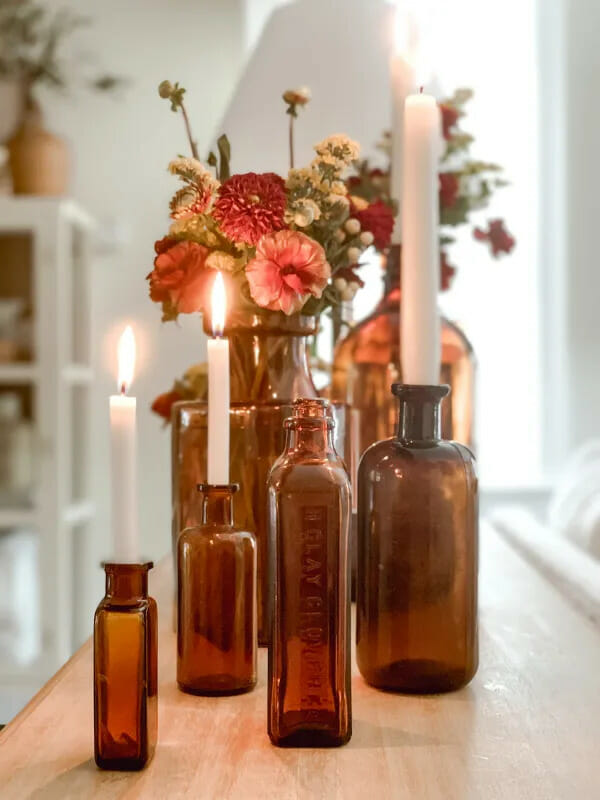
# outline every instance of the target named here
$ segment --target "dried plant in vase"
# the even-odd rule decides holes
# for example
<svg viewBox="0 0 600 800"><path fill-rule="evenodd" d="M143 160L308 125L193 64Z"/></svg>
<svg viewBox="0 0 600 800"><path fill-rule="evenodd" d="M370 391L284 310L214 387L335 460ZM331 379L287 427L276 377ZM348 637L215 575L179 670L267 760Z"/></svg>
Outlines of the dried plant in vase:
<svg viewBox="0 0 600 800"><path fill-rule="evenodd" d="M83 77L79 65L70 64L63 54L64 42L77 31L90 23L88 18L68 9L50 10L46 5L35 0L0 0L0 84L11 99L11 107L6 111L11 125L3 128L0 143L14 133L7 142L14 192L20 194L62 194L66 191L68 178L68 150L63 140L46 131L43 126L41 109L36 96L39 86L63 92L77 81L86 88L103 92L111 91L121 84L122 80L110 74L103 74L87 78Z"/></svg>

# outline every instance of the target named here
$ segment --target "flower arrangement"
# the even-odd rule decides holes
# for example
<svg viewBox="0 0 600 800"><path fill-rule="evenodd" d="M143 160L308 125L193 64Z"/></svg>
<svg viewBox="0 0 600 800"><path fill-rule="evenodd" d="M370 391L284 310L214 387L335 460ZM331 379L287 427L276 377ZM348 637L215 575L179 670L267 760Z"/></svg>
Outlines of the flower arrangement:
<svg viewBox="0 0 600 800"><path fill-rule="evenodd" d="M385 238L376 204L360 202L360 207L354 206L343 177L359 156L359 145L344 135L333 135L314 146L315 157L306 167L290 168L285 178L273 173L230 174L230 145L225 135L218 141L218 156L211 152L204 165L199 159L184 102L185 88L164 80L159 87L160 96L170 101L172 110L182 112L193 156L175 158L168 169L181 183L170 201L171 224L167 235L155 244L154 268L147 277L152 301L162 304L163 320L173 320L181 313L205 312L209 288L217 270L222 271L234 309L319 316L324 310L352 297L362 282L354 271L365 248ZM290 119L290 162L293 166L293 125L299 109L309 101L308 89L287 90L283 96Z"/></svg>
<svg viewBox="0 0 600 800"><path fill-rule="evenodd" d="M441 289L448 289L456 270L448 263L447 248L454 240L450 229L469 223L471 214L487 207L496 189L507 184L501 176L502 168L496 164L473 159L469 153L474 137L460 128L460 120L466 115L465 106L474 94L468 89L458 89L452 96L439 104L442 118L442 131L445 145L439 171ZM349 191L369 203L371 207L376 203L391 205L390 190L390 169L373 168L366 159L357 164L356 172L347 179ZM507 232L502 219L491 219L486 230L476 226L472 229L475 240L488 243L491 253L495 257L511 252L516 240ZM379 147L389 158L391 154L391 136L385 133Z"/></svg>

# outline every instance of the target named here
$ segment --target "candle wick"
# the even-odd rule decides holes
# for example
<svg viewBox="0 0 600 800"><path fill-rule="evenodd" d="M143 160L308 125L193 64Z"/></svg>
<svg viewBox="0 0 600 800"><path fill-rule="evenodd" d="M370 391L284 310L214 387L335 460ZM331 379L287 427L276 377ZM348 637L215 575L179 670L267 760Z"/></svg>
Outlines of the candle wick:
<svg viewBox="0 0 600 800"><path fill-rule="evenodd" d="M419 93L422 94L424 90L424 87L421 85L419 89Z"/></svg>
<svg viewBox="0 0 600 800"><path fill-rule="evenodd" d="M120 391L121 396L125 396L127 387L125 382L124 382L121 384Z"/></svg>

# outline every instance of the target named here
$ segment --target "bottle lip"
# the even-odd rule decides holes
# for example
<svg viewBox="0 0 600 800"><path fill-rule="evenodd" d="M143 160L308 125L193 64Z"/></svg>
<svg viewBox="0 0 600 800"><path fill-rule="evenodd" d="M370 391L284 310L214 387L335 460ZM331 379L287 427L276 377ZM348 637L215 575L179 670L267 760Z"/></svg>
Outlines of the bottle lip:
<svg viewBox="0 0 600 800"><path fill-rule="evenodd" d="M236 483L226 484L220 484L198 483L196 488L199 493L228 493L233 494L240 490L240 484Z"/></svg>
<svg viewBox="0 0 600 800"><path fill-rule="evenodd" d="M447 396L450 392L450 386L446 384L436 385L405 384L400 382L391 384L391 393L395 396L401 399L408 400L412 399L417 400L423 400L438 401Z"/></svg>
<svg viewBox="0 0 600 800"><path fill-rule="evenodd" d="M285 430L302 428L306 430L322 430L326 428L328 430L333 430L335 426L335 421L332 417L302 416L292 416L294 417L289 417L284 420L284 426Z"/></svg>
<svg viewBox="0 0 600 800"><path fill-rule="evenodd" d="M133 571L131 572L140 571L148 571L154 567L154 562L150 560L146 561L142 560L134 562L124 561L126 562L111 560L101 561L101 566L107 571L121 570L122 571Z"/></svg>

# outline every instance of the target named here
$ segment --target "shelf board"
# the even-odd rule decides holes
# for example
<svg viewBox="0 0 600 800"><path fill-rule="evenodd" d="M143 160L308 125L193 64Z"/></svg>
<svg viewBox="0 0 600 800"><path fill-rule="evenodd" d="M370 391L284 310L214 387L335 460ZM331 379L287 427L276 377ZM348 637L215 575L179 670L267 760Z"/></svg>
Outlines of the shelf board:
<svg viewBox="0 0 600 800"><path fill-rule="evenodd" d="M40 374L36 363L29 362L27 363L0 363L0 384L29 383L36 382Z"/></svg>

